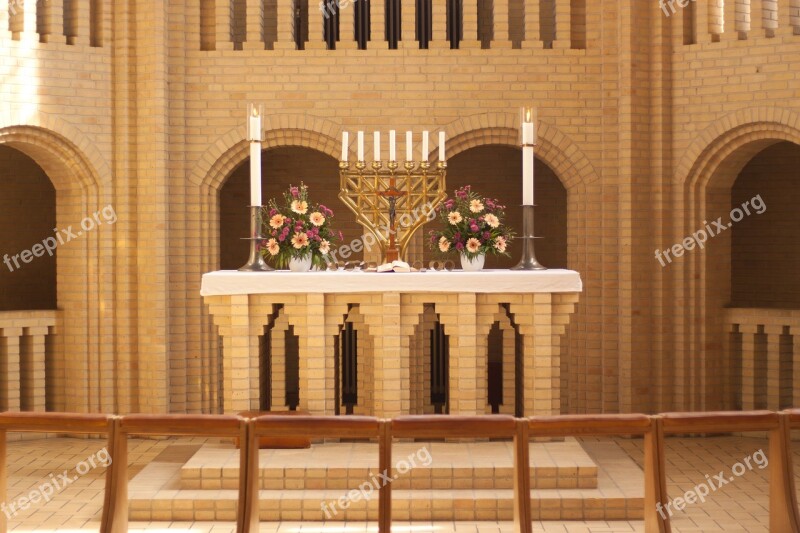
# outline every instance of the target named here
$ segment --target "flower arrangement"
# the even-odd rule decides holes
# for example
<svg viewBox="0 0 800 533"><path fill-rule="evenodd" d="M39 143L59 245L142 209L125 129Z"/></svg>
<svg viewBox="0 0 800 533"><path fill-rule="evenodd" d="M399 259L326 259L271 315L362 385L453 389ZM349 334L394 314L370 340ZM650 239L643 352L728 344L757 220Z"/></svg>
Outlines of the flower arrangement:
<svg viewBox="0 0 800 533"><path fill-rule="evenodd" d="M271 261L278 268L286 267L291 259L303 260L311 256L312 265L324 269L334 242L343 238L341 232L334 232L330 226L330 222L334 215L333 211L321 204L312 204L309 200L307 186L302 183L299 187L292 186L285 192L283 205L278 205L274 198L270 200L262 218L264 227L261 235L270 236L262 245L262 254L267 261Z"/></svg>
<svg viewBox="0 0 800 533"><path fill-rule="evenodd" d="M454 252L465 256L470 260L485 254L508 255L507 248L514 238L514 232L503 223L505 206L499 204L497 200L484 197L472 191L469 185L455 191L455 198L447 198L437 209L439 218L444 225L444 229L430 231L430 247L444 254Z"/></svg>

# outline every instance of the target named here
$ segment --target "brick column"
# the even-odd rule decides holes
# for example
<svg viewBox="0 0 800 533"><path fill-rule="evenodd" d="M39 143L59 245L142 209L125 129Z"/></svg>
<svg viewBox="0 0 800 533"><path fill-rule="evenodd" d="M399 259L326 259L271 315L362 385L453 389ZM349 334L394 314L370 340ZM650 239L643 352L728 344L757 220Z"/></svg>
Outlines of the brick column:
<svg viewBox="0 0 800 533"><path fill-rule="evenodd" d="M447 0L432 0L432 42L429 43L429 48L445 49L450 47L450 43L447 39L447 9L446 4Z"/></svg>
<svg viewBox="0 0 800 533"><path fill-rule="evenodd" d="M782 331L782 326L767 325L764 330L767 335L767 376L766 380L767 398L767 408L774 411L778 411L780 407L780 338Z"/></svg>
<svg viewBox="0 0 800 533"><path fill-rule="evenodd" d="M790 7L790 25L792 29L792 33L794 33L796 28L800 28L800 7L797 3L793 3Z"/></svg>
<svg viewBox="0 0 800 533"><path fill-rule="evenodd" d="M479 405L479 397L478 388L486 385L478 382L478 369L479 365L478 346L476 342L477 326L477 302L475 293L459 293L454 305L449 305L439 311L441 319L448 331L450 352L449 397L450 414L457 415L469 415L480 414L484 412L483 405Z"/></svg>
<svg viewBox="0 0 800 533"><path fill-rule="evenodd" d="M394 417L404 413L403 409L404 399L407 406L409 396L408 387L408 372L400 363L405 359L401 333L401 303L399 293L385 293L381 296L373 296L373 298L380 298L380 302L375 301L376 306L361 310L370 325L370 332L373 336L374 342L374 415L378 417ZM377 311L381 316L381 322L380 327L375 328L372 314Z"/></svg>
<svg viewBox="0 0 800 533"><path fill-rule="evenodd" d="M370 5L370 35L371 39L368 43L367 48L383 50L388 49L388 42L386 38L385 26L386 22L385 4L385 0L371 0Z"/></svg>
<svg viewBox="0 0 800 533"><path fill-rule="evenodd" d="M73 31L74 35L68 36L67 40L68 44L75 45L89 45L90 41L90 0L85 0L77 1L73 0L72 7L72 17Z"/></svg>
<svg viewBox="0 0 800 533"><path fill-rule="evenodd" d="M324 38L324 34L323 23L325 19L322 11L319 7L319 2L309 1L308 22L308 41L305 46L307 50L322 50L327 49L327 43ZM326 13L330 16L330 10L326 9Z"/></svg>
<svg viewBox="0 0 800 533"><path fill-rule="evenodd" d="M416 4L414 0L400 0L404 3L402 4L401 23L401 33L402 39L397 48L405 48L418 49L419 45L416 39Z"/></svg>
<svg viewBox="0 0 800 533"><path fill-rule="evenodd" d="M755 406L755 336L758 326L746 324L740 324L740 331L742 335L742 410L754 410Z"/></svg>
<svg viewBox="0 0 800 533"><path fill-rule="evenodd" d="M0 410L18 412L20 408L20 338L22 334L22 328L16 327L14 328L3 328L0 332Z"/></svg>
<svg viewBox="0 0 800 533"><path fill-rule="evenodd" d="M249 50L265 50L264 35L264 5L263 0L246 0L246 38L242 49Z"/></svg>
<svg viewBox="0 0 800 533"><path fill-rule="evenodd" d="M738 40L738 35L736 27L736 10L737 8L736 4L737 0L720 0L723 1L724 25L724 32L721 37L724 40Z"/></svg>
<svg viewBox="0 0 800 533"><path fill-rule="evenodd" d="M232 10L232 4L230 0L215 0L215 18L216 50L233 50L233 43L231 38Z"/></svg>
<svg viewBox="0 0 800 533"><path fill-rule="evenodd" d="M339 7L339 40L337 43L337 49L353 50L358 48L358 44L355 40L355 4L351 1Z"/></svg>
<svg viewBox="0 0 800 533"><path fill-rule="evenodd" d="M570 0L556 0L555 19L556 33L552 48L561 49L567 49L571 48L571 9Z"/></svg>
<svg viewBox="0 0 800 533"><path fill-rule="evenodd" d="M37 0L23 0L24 5L23 12L23 39L27 41L38 41L37 26ZM19 5L20 1L16 3Z"/></svg>
<svg viewBox="0 0 800 533"><path fill-rule="evenodd" d="M500 48L502 49L511 48L512 44L510 40L509 31L509 0L493 0L494 12L494 38L491 44L491 48Z"/></svg>
<svg viewBox="0 0 800 533"><path fill-rule="evenodd" d="M521 47L528 48L543 49L543 44L541 38L540 15L540 0L527 0L524 4L524 13L525 37Z"/></svg>
<svg viewBox="0 0 800 533"><path fill-rule="evenodd" d="M296 333L299 337L300 359L299 371L300 393L300 406L315 415L333 414L333 406L326 405L327 390L333 390L333 383L326 379L326 363L324 335L325 331L324 322L325 310L323 294L310 293L305 296L305 306L299 305L297 309L302 309L302 315L299 311L296 317L302 317L304 324L296 324Z"/></svg>
<svg viewBox="0 0 800 533"><path fill-rule="evenodd" d="M20 386L21 394L20 401L21 407L28 411L45 412L46 389L45 378L45 339L49 332L49 327L38 327L24 328L23 334L26 348L25 352L20 354L21 359L20 370Z"/></svg>
<svg viewBox="0 0 800 533"><path fill-rule="evenodd" d="M480 42L477 37L478 33L478 11L477 0L463 0L462 7L462 38L458 47L464 49L469 48L480 48Z"/></svg>
<svg viewBox="0 0 800 533"><path fill-rule="evenodd" d="M736 0L735 15L735 26L738 32L746 33L749 31L750 21L750 2L743 0Z"/></svg>
<svg viewBox="0 0 800 533"><path fill-rule="evenodd" d="M226 328L220 327L220 333L223 337L224 399L224 410L226 414L233 414L251 409L250 357L257 356L258 348L258 339L253 343L250 334L249 295L233 295L228 297L229 301L230 327Z"/></svg>
<svg viewBox="0 0 800 533"><path fill-rule="evenodd" d="M762 11L762 22L764 29L773 32L777 31L778 25L778 4L777 0L763 0L761 7Z"/></svg>

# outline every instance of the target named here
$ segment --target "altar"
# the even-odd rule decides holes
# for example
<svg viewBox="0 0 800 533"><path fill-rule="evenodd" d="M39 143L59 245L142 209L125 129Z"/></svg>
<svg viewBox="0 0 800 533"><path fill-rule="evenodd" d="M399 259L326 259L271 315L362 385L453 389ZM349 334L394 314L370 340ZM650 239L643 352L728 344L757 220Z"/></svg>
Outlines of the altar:
<svg viewBox="0 0 800 533"><path fill-rule="evenodd" d="M223 367L223 395L225 413L255 410L283 411L301 409L317 415L362 414L382 417L429 413L460 414L508 413L520 416L560 414L560 342L583 287L579 274L569 270L452 272L376 273L340 270L304 273L219 271L203 275L201 292L221 339Z"/></svg>

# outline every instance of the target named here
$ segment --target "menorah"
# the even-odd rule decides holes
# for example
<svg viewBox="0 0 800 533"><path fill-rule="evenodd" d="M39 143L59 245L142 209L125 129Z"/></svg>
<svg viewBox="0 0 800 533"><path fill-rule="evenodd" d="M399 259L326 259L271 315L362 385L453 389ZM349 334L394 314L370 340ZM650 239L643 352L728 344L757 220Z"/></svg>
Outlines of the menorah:
<svg viewBox="0 0 800 533"><path fill-rule="evenodd" d="M428 132L423 132L422 161L412 161L411 141L412 135L408 132L406 138L407 158L402 164L397 161L395 155L395 133L391 130L389 162L380 161L380 133L375 131L375 158L369 165L363 158L363 132L358 133L358 159L353 166L348 159L349 144L347 131L343 136L343 155L339 165L341 185L339 197L356 216L357 221L374 236L381 250L384 263L404 258L409 244L416 231L427 221L427 215L446 198L446 173L447 165L444 155L444 134L440 133L439 159L434 168L428 161Z"/></svg>

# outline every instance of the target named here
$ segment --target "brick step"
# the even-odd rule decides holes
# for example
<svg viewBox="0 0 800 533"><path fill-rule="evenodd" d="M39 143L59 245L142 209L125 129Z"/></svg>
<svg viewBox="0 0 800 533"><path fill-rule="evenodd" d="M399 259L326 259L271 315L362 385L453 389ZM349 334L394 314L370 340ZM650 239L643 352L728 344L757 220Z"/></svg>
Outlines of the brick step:
<svg viewBox="0 0 800 533"><path fill-rule="evenodd" d="M391 474L394 489L512 489L513 469L513 451L510 442L474 442L470 443L396 443L393 448L395 467ZM377 445L366 443L330 443L300 450L260 450L260 488L270 490L350 490L377 477ZM531 487L535 489L597 488L597 466L574 438L559 442L535 443L530 444ZM180 487L184 489L237 489L239 469L238 451L224 445L206 444L182 467Z"/></svg>
<svg viewBox="0 0 800 533"><path fill-rule="evenodd" d="M597 463L597 488L575 489L532 489L532 520L641 520L643 515L643 474L637 465L613 442L583 443L589 457ZM181 487L183 473L181 463L153 462L145 467L131 482L129 488L130 520L144 521L179 520L235 520L238 492L234 489L185 489ZM393 486L393 520L456 520L460 521L511 520L513 508L513 489L426 489L404 490L395 482ZM366 500L354 493L343 509L350 490L330 488L325 489L280 489L260 491L260 514L263 520L303 520L307 521L340 520L377 520L377 490Z"/></svg>

